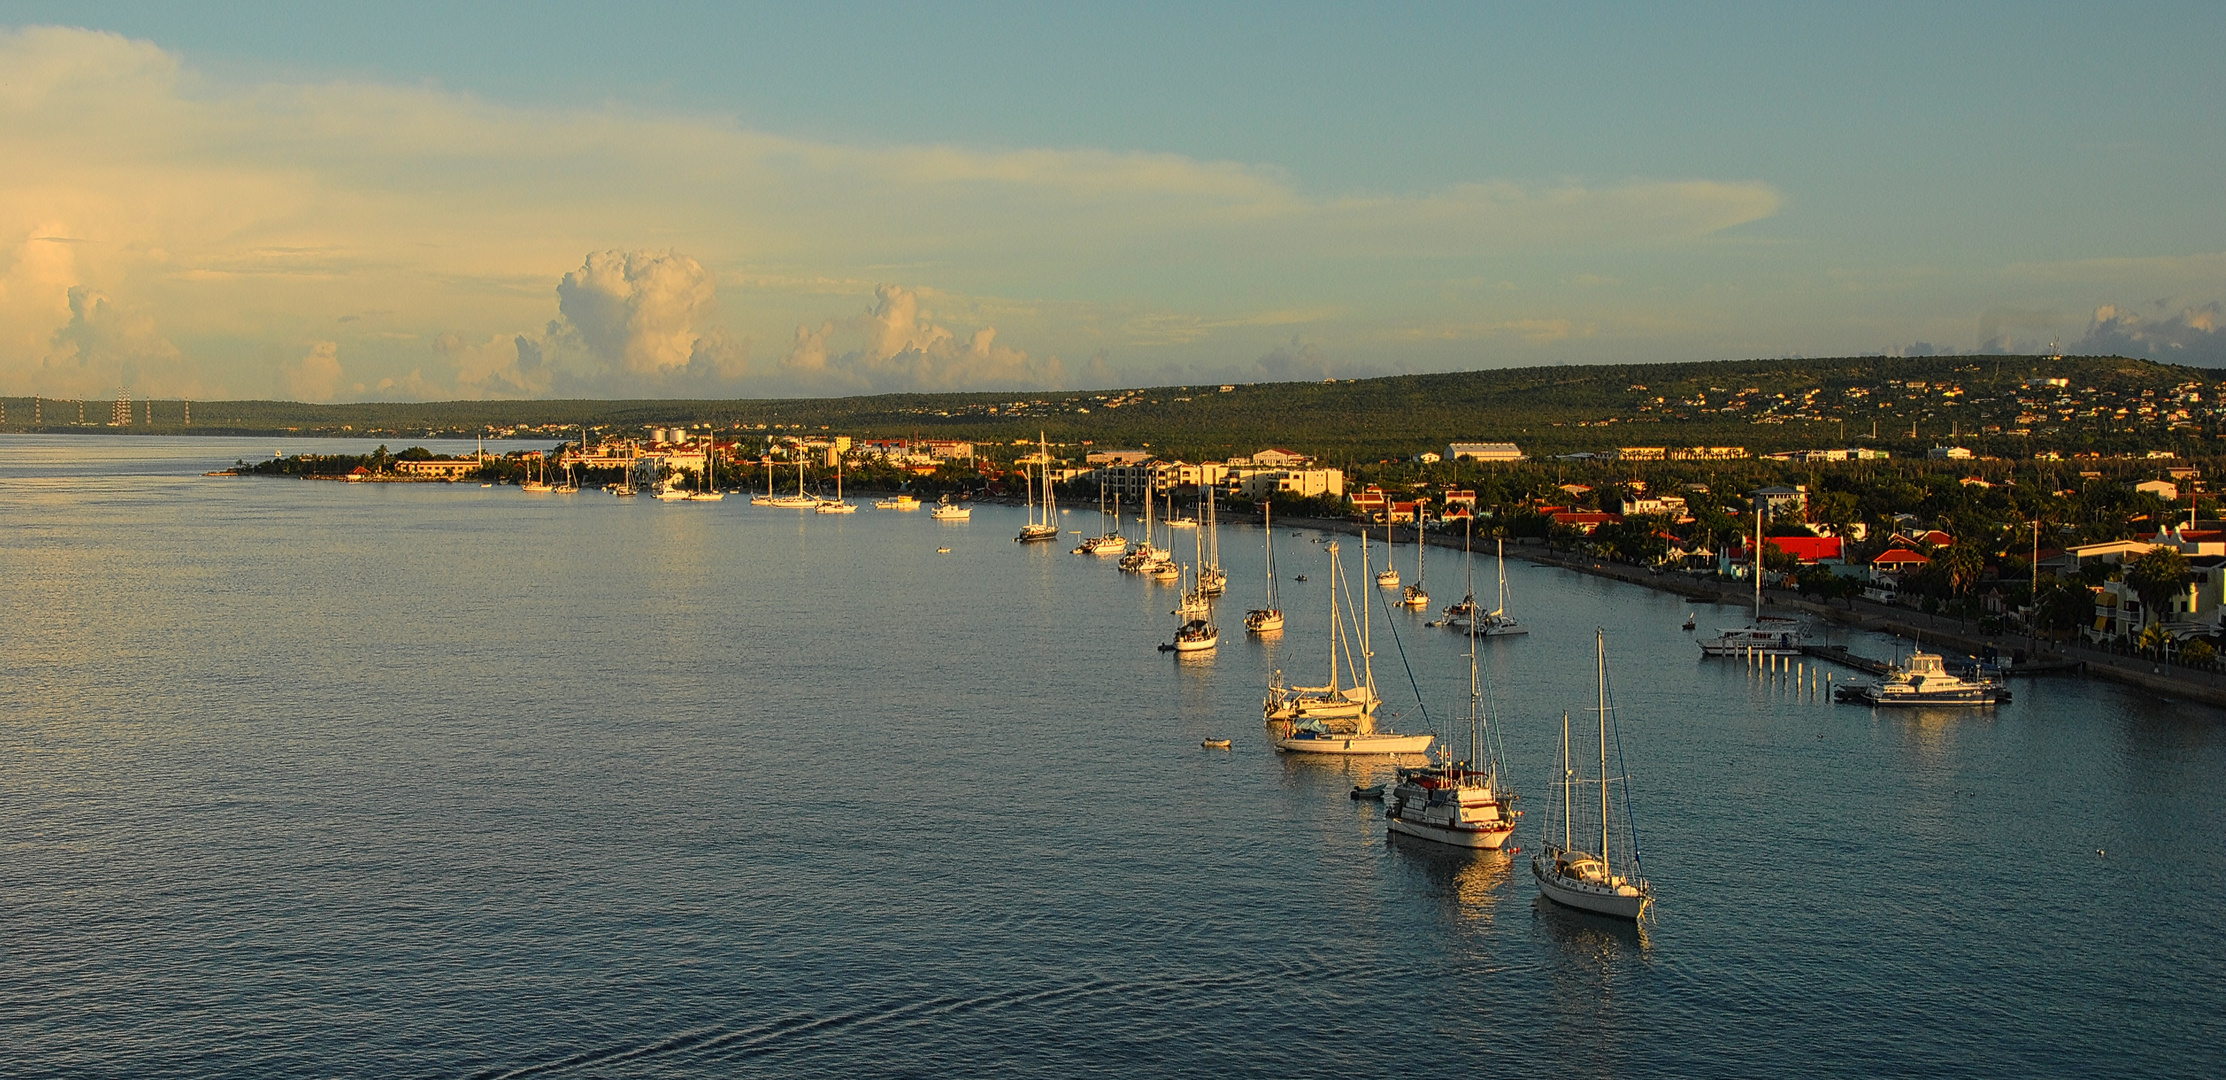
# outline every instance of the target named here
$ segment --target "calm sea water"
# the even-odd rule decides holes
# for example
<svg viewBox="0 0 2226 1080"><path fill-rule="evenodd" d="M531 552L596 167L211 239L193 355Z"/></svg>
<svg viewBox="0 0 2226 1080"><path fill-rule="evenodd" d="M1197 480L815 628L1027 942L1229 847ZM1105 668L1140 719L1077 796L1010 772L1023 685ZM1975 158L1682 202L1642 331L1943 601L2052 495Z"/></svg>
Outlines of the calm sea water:
<svg viewBox="0 0 2226 1080"><path fill-rule="evenodd" d="M1511 563L1515 608L1534 633L1485 646L1518 786L1541 806L1561 711L1588 705L1591 631L1605 626L1659 920L1642 931L1542 905L1519 861L1386 840L1379 807L1345 796L1375 766L1281 758L1262 736L1256 702L1269 670L1319 677L1323 547L1277 529L1290 628L1279 642L1246 641L1232 612L1219 656L1183 663L1163 654L1174 593L1057 546L1014 545L1020 511L983 507L966 526L870 509L853 516L447 485L361 485L198 476L233 459L321 448L312 441L0 437L0 1074L103 1076L1165 1075L1504 1074L1823 1076L2218 1075L2226 1071L2226 715L2075 680L2019 682L2017 703L1988 714L1888 714L1818 703L1695 654L1677 597ZM1380 678L1404 728L1447 727L1466 697L1462 638L1406 614L1376 627ZM1236 613L1259 595L1260 530L1224 529ZM1439 553L1427 575L1442 604L1459 594L1459 562Z"/></svg>

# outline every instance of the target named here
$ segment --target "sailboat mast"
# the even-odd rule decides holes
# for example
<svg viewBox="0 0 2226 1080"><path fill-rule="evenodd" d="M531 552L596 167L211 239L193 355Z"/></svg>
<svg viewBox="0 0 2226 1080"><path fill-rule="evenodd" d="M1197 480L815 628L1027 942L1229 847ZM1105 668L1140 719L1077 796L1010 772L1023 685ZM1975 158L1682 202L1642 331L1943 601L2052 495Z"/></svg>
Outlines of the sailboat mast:
<svg viewBox="0 0 2226 1080"><path fill-rule="evenodd" d="M1339 686L1337 661L1339 642L1341 636L1340 615L1337 599L1339 576L1338 545L1333 542L1325 547L1331 565L1326 590L1329 595L1329 632L1328 637L1329 659L1329 689L1332 694L1336 693Z"/></svg>
<svg viewBox="0 0 2226 1080"><path fill-rule="evenodd" d="M1570 714L1565 708L1561 747L1562 785L1563 789L1561 802L1564 820L1564 842L1561 850L1566 854L1573 845L1573 768L1570 733Z"/></svg>
<svg viewBox="0 0 2226 1080"><path fill-rule="evenodd" d="M1753 560L1753 619L1759 625L1762 596L1762 549L1763 523L1761 501L1756 499L1756 521Z"/></svg>
<svg viewBox="0 0 2226 1080"><path fill-rule="evenodd" d="M1271 509L1271 500L1263 499L1262 503L1263 515L1263 528L1266 535L1266 578L1267 606L1271 609L1277 608L1277 586L1273 555Z"/></svg>
<svg viewBox="0 0 2226 1080"><path fill-rule="evenodd" d="M1612 881L1612 870L1609 863L1608 842L1609 826L1608 822L1609 804L1606 751L1606 732L1607 706L1605 693L1604 632L1596 630L1596 665L1599 699L1599 752L1601 803L1601 836L1599 852L1604 875Z"/></svg>

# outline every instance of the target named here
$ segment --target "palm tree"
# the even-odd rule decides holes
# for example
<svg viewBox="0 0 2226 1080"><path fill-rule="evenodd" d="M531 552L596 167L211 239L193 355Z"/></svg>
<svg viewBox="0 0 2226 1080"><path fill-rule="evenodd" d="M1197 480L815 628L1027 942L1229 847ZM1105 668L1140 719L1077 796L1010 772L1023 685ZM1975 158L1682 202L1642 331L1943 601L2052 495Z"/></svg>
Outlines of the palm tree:
<svg viewBox="0 0 2226 1080"><path fill-rule="evenodd" d="M2189 570L2187 557L2175 548L2158 546L2143 554L2128 567L2125 574L2125 582L2143 602L2147 622L2162 623L2168 603L2182 590Z"/></svg>

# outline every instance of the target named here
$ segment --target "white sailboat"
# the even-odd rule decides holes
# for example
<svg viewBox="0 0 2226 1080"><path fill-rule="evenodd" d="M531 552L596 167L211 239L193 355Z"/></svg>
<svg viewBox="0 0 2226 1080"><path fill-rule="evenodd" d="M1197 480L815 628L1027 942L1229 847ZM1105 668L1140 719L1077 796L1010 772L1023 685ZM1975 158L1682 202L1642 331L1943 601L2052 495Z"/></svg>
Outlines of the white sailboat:
<svg viewBox="0 0 2226 1080"><path fill-rule="evenodd" d="M1119 513L1118 494L1114 496L1112 517L1108 520L1106 508L1106 491L1101 484L1099 492L1101 527L1104 531L1098 536L1087 538L1075 549L1075 554L1120 555L1128 548L1128 539L1119 531Z"/></svg>
<svg viewBox="0 0 2226 1080"><path fill-rule="evenodd" d="M1163 651L1172 651L1179 654L1204 652L1216 648L1218 644L1218 628L1203 617L1187 621L1178 628L1173 641L1161 647Z"/></svg>
<svg viewBox="0 0 2226 1080"><path fill-rule="evenodd" d="M1395 550L1392 529L1392 503L1387 496L1384 506L1386 537L1387 564L1384 570L1375 574L1374 579L1377 586L1384 589L1394 589L1400 586L1401 580L1393 565L1393 554ZM1364 525L1362 531L1364 557L1366 549L1366 530Z"/></svg>
<svg viewBox="0 0 2226 1080"><path fill-rule="evenodd" d="M1054 498L1049 472L1049 459L1044 434L1039 430L1039 450L1036 456L1036 463L1042 479L1041 517L1038 516L1039 503L1035 496L1035 476L1028 477L1029 521L1015 538L1016 542L1031 543L1053 540L1059 535Z"/></svg>
<svg viewBox="0 0 2226 1080"><path fill-rule="evenodd" d="M717 451L717 436L713 434L707 437L705 448L705 470L701 478L699 489L685 496L690 501L709 502L722 501L725 494L716 487L715 471Z"/></svg>
<svg viewBox="0 0 2226 1080"><path fill-rule="evenodd" d="M786 495L771 499L768 504L777 507L793 509L816 509L819 499L806 493L805 486L805 460L802 449L798 446L796 460L798 475L798 486L795 495Z"/></svg>
<svg viewBox="0 0 2226 1080"><path fill-rule="evenodd" d="M1400 771L1399 780L1386 795L1387 826L1390 832L1467 848L1497 850L1513 835L1519 812L1513 809L1514 796L1499 787L1503 754L1496 752L1500 739L1484 707L1477 653L1476 628L1469 629L1470 690L1468 755L1467 759Z"/></svg>
<svg viewBox="0 0 2226 1080"><path fill-rule="evenodd" d="M1203 519L1201 552L1196 586L1202 595L1210 597L1223 595L1226 591L1228 576L1219 559L1217 510L1211 485L1202 485Z"/></svg>
<svg viewBox="0 0 2226 1080"><path fill-rule="evenodd" d="M842 456L838 452L836 456L837 468L836 472L837 492L833 500L821 500L815 507L815 512L821 514L852 514L857 512L857 506L846 501L843 496Z"/></svg>
<svg viewBox="0 0 2226 1080"><path fill-rule="evenodd" d="M1603 632L1596 631L1596 675L1598 699L1598 775L1593 778L1579 777L1573 755L1569 717L1565 711L1561 746L1560 783L1556 786L1559 836L1551 812L1544 827L1543 850L1532 857L1532 871L1543 895L1556 903L1613 917L1636 920L1643 916L1652 901L1651 884L1644 878L1627 797L1621 801L1620 814L1610 788L1629 779L1608 774L1611 723ZM1598 784L1598 848L1588 852L1577 847L1579 823L1586 827L1582 840L1590 844L1592 821L1581 821L1576 805L1581 786ZM1620 734L1616 733L1618 764L1620 769ZM1616 872L1619 861L1627 872Z"/></svg>
<svg viewBox="0 0 2226 1080"><path fill-rule="evenodd" d="M767 485L765 492L761 495L753 495L750 501L752 505L775 505L775 497L773 491L773 471L772 460L769 454L761 460L766 469Z"/></svg>
<svg viewBox="0 0 2226 1080"><path fill-rule="evenodd" d="M1249 633L1262 634L1281 632L1285 621L1279 606L1272 538L1271 501L1264 498L1262 504L1266 559L1266 607L1247 611L1244 625Z"/></svg>
<svg viewBox="0 0 2226 1080"><path fill-rule="evenodd" d="M1763 513L1758 504L1753 547L1753 611L1750 625L1738 628L1720 628L1717 637L1701 639L1699 643L1705 657L1759 656L1794 656L1802 654L1805 632L1799 620L1781 617L1767 617L1762 614L1762 581Z"/></svg>
<svg viewBox="0 0 2226 1080"><path fill-rule="evenodd" d="M1422 504L1418 498L1415 525L1417 544L1417 571L1415 581L1403 588L1400 602L1403 606L1419 609L1427 606L1430 598L1424 586L1424 579L1426 575L1426 542L1424 532L1425 522ZM1387 552L1391 549L1387 543Z"/></svg>
<svg viewBox="0 0 2226 1080"><path fill-rule="evenodd" d="M1331 568L1328 586L1331 608L1330 643L1331 667L1328 685L1321 687L1284 687L1278 670L1262 707L1268 723L1287 722L1290 728L1274 744L1284 752L1342 755L1411 754L1427 752L1434 735L1405 735L1375 727L1372 714L1378 700L1373 679L1368 616L1362 604L1360 661L1355 665L1340 617L1340 598L1349 609L1352 600L1337 555L1336 543L1326 545ZM1340 688L1337 661L1343 651L1347 668L1355 675L1356 687Z"/></svg>

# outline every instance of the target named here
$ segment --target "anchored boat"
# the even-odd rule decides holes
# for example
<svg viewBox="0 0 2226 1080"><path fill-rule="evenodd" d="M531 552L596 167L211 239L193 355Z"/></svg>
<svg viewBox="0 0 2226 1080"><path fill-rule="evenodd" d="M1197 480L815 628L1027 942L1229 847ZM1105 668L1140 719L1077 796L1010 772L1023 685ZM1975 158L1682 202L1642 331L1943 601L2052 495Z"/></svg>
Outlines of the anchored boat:
<svg viewBox="0 0 2226 1080"><path fill-rule="evenodd" d="M1533 855L1532 871L1543 895L1556 903L1613 917L1636 920L1643 916L1652 901L1651 885L1644 877L1627 796L1619 801L1613 797L1612 786L1628 779L1609 775L1608 758L1612 739L1621 767L1620 734L1612 729L1603 632L1596 631L1596 676L1598 699L1597 776L1580 776L1573 752L1569 715L1565 712L1561 744L1560 783L1556 785L1554 810L1559 812L1558 837L1552 812L1546 820L1543 851ZM1586 794L1582 811L1577 804L1586 784L1598 786L1597 847L1590 851L1579 849L1576 841L1592 842L1591 798ZM1616 872L1619 861L1627 872Z"/></svg>
<svg viewBox="0 0 2226 1080"><path fill-rule="evenodd" d="M1869 683L1853 683L1835 688L1835 701L1865 703L1875 706L1898 707L1940 706L1957 707L1985 707L2010 700L2010 693L1998 679L1967 679L1948 671L1940 655L1913 651L1907 665L1895 667L1884 677Z"/></svg>

